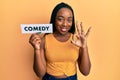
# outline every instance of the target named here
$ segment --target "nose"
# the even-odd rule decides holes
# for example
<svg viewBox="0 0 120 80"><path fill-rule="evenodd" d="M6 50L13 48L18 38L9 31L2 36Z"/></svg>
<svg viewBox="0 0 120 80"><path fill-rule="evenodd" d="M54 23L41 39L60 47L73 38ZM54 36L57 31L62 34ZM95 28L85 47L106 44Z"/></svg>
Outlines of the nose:
<svg viewBox="0 0 120 80"><path fill-rule="evenodd" d="M63 26L67 26L67 24L68 24L66 20L63 21Z"/></svg>

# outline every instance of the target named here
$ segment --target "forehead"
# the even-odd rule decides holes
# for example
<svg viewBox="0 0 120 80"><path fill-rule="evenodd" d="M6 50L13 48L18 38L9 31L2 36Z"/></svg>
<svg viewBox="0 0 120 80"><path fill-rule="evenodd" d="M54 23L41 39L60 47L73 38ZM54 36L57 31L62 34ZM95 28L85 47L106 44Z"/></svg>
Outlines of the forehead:
<svg viewBox="0 0 120 80"><path fill-rule="evenodd" d="M70 9L66 8L62 8L57 12L57 16L73 16L72 11Z"/></svg>

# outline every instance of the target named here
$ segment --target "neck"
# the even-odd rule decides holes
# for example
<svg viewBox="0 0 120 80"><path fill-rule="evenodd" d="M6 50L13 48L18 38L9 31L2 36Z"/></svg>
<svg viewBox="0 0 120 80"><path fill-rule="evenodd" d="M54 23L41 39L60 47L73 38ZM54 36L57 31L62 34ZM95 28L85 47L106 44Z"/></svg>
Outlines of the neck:
<svg viewBox="0 0 120 80"><path fill-rule="evenodd" d="M70 37L70 33L63 34L57 33L59 32L54 32L53 34L55 38L59 41L63 42L67 41Z"/></svg>
<svg viewBox="0 0 120 80"><path fill-rule="evenodd" d="M60 34L60 33L56 31L55 33L54 31L54 35L60 37L66 37L70 35L70 33L69 32L65 34Z"/></svg>

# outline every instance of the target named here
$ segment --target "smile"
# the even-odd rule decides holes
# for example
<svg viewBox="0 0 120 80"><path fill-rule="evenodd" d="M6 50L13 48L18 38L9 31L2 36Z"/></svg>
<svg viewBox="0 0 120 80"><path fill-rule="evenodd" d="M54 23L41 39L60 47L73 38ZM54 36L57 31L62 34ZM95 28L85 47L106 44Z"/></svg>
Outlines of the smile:
<svg viewBox="0 0 120 80"><path fill-rule="evenodd" d="M61 31L66 32L67 30L67 28L61 28Z"/></svg>

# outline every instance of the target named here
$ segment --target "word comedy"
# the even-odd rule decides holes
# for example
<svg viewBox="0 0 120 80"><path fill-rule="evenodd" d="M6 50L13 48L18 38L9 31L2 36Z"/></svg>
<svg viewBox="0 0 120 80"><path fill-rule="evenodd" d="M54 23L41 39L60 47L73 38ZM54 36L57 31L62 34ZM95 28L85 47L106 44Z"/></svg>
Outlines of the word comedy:
<svg viewBox="0 0 120 80"><path fill-rule="evenodd" d="M22 33L35 33L39 32L44 33L52 33L53 31L52 24L21 24L21 27Z"/></svg>

